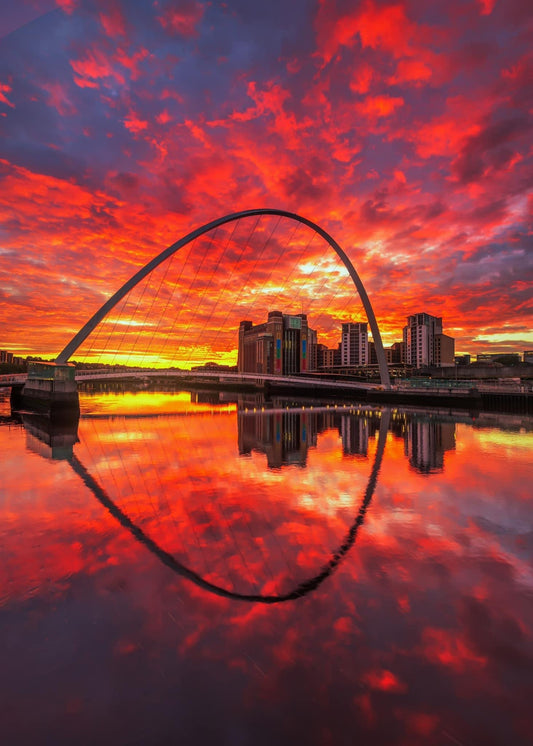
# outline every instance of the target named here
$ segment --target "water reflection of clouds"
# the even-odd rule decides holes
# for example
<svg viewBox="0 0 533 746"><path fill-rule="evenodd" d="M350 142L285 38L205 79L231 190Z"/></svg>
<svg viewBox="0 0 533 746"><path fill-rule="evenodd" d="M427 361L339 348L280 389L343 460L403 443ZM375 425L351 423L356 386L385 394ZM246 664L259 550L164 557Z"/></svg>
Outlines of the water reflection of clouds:
<svg viewBox="0 0 533 746"><path fill-rule="evenodd" d="M373 494L384 450L389 419L386 412L381 414L380 436L373 465L358 513L341 542L335 539L338 549L329 554L323 550L331 540L324 532L322 523L310 525L308 517L299 517L298 498L289 505L278 501L277 516L272 512L261 532L256 530L265 522L263 518L257 524L257 507L250 504L250 495L245 495L242 483L232 496L238 503L230 501L212 515L213 501L218 505L227 498L226 484L220 480L215 444L220 445L220 432L209 430L210 456L208 463L201 462L201 469L208 467L210 478L201 480L203 489L201 515L192 516L188 509L175 511L167 499L162 508L150 516L150 505L141 517L131 519L132 501L128 497L128 488L120 485L125 476L124 471L132 468L128 458L107 458L104 465L101 458L94 458L95 444L100 448L98 433L100 421L91 420L92 430L80 427L81 443L79 451L86 450L86 459L92 459L97 479L75 454L70 464L86 485L114 517L165 564L207 590L231 597L270 603L295 599L318 587L333 571L351 548ZM202 552L201 563L209 568L201 574L192 569L189 547L183 544L177 552L175 542L171 553L152 537L154 532L161 534L161 522L171 514L178 532L192 532ZM153 499L143 470L141 490L133 488L131 472L126 475L130 493L136 497ZM295 434L294 425L301 434L301 418L306 431L309 424L308 415L291 413L291 436ZM260 592L244 592L236 590L244 578L259 580ZM213 570L217 544L222 544L225 567ZM158 470L151 443L151 460L136 452L134 458ZM198 452L198 444L192 427L185 430L191 439L188 452ZM307 575L312 567L314 573L305 579L294 580L294 568L303 569ZM152 424L159 431L158 444L169 439L169 431L161 438L161 421L157 420ZM198 473L192 475L189 469L186 483L198 482ZM343 530L336 520L327 533ZM202 427L200 431L201 443L205 448L206 432ZM283 421L287 421L284 414L279 421L283 438ZM163 483L159 479L159 499L163 492ZM164 457L168 456L169 442L163 448ZM117 504L126 497L126 509ZM279 587L288 585L292 588L280 592ZM293 568L287 556L287 551L292 555ZM245 542L241 545L241 535L245 533ZM264 578L266 568L271 578ZM234 573L239 577L235 584ZM176 479L170 483L176 487ZM163 531L166 539L169 531ZM149 525L148 534L144 526Z"/></svg>
<svg viewBox="0 0 533 746"><path fill-rule="evenodd" d="M147 710L194 733L200 743L205 712L209 711L222 738L229 739L236 721L260 744L276 743L280 734L294 733L296 741L316 745L356 732L361 741L420 746L431 743L529 744L533 620L531 614L531 584L524 571L531 554L531 508L522 482L531 472L530 458L518 448L512 471L492 456L499 445L482 440L470 425L456 427L456 449L447 453L443 470L426 475L412 468L404 453L404 433L389 432L377 488L356 547L322 586L296 604L269 606L236 604L183 581L160 566L79 483L66 462L46 461L26 451L23 437L0 428L6 494L1 495L4 594L2 623L17 618L9 632L9 650L4 659L5 702L16 698L31 712L35 698L29 677L39 690L41 732L53 733L69 719L60 708L75 711L77 720L93 737L100 726L114 721L93 691L95 681L112 691L112 702L129 711L124 738L140 733ZM75 453L91 455L115 500L170 550L187 526L190 556L198 569L209 556L229 564L230 579L252 580L271 562L270 571L263 575L263 591L274 594L289 571L280 544L297 576L319 566L349 525L355 503L332 510L340 485L359 498L358 479L367 480L377 442L370 437L367 460L345 459L338 427L324 431L308 454L306 469L291 464L268 470L265 453L255 452L253 460L238 457L235 417L176 419L82 421ZM250 558L246 568L236 552L228 554L223 534L231 529L249 537ZM129 429L158 434L146 442L122 440L99 449L99 437ZM317 485L311 499L301 505L302 476ZM120 479L120 463L127 463L133 480ZM138 678L142 670L144 702L139 701ZM259 491L262 474L276 479ZM213 579L228 580L227 574L212 568ZM108 451L117 469L108 470L105 458ZM49 679L54 664L53 704ZM45 628L48 654L41 653ZM199 452L186 452L198 440Z"/></svg>

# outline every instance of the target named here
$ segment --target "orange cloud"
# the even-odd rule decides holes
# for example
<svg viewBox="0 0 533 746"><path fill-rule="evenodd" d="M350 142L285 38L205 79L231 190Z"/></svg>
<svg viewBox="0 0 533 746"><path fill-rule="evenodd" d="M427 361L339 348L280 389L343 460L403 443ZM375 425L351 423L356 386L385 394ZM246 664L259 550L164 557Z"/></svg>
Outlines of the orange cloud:
<svg viewBox="0 0 533 746"><path fill-rule="evenodd" d="M403 98L385 95L372 97L368 96L361 102L355 104L355 110L361 115L373 119L390 116L397 108L403 106L404 102Z"/></svg>

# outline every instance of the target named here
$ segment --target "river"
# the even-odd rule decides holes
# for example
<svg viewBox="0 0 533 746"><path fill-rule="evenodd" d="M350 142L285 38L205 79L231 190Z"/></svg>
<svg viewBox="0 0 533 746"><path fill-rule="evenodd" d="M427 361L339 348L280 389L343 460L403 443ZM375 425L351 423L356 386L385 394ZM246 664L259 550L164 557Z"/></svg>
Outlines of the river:
<svg viewBox="0 0 533 746"><path fill-rule="evenodd" d="M11 419L8 397L0 398L0 577L1 723L5 745L63 744L372 745L458 744L487 746L532 744L533 650L533 420L522 417L457 414L314 402L275 401L187 392L123 391L81 394L81 417L77 427L49 433L36 418Z"/></svg>

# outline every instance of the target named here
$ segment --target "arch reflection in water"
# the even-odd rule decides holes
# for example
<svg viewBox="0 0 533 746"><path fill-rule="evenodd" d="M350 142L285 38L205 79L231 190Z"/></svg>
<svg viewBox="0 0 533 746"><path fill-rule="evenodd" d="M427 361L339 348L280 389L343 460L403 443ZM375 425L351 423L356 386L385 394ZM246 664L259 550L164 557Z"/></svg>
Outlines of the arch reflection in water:
<svg viewBox="0 0 533 746"><path fill-rule="evenodd" d="M111 515L168 568L209 592L235 600L272 604L295 600L318 588L336 569L353 546L376 487L390 421L389 409L373 414L379 434L370 471L365 476L360 469L350 474L338 474L339 465L308 469L308 479L302 479L289 451L273 473L257 461L230 456L228 444L235 454L235 416L155 418L150 429L146 429L147 419L142 419L143 432L135 420L107 420L87 420L80 423L80 446L69 460L72 468ZM256 430L272 432L274 442L290 442L297 431L306 443L316 444L319 421L327 435L334 423L298 410L277 418L271 413L246 417ZM325 479L330 485L337 479L344 489L338 507L347 518L343 521L336 515L320 524L320 511L333 510L328 501L318 504ZM347 507L346 484L354 487ZM309 511L309 500L317 502ZM241 420L239 447L243 430ZM125 424L135 426L125 431ZM288 422L290 431L282 429Z"/></svg>

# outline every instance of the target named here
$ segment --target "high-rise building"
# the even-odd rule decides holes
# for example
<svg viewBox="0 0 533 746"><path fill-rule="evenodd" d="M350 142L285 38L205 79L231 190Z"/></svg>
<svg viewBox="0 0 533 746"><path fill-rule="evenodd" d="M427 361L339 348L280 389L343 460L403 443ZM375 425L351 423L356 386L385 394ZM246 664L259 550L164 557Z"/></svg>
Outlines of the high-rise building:
<svg viewBox="0 0 533 746"><path fill-rule="evenodd" d="M405 362L417 368L433 365L445 366L454 364L454 339L442 333L442 318L434 317L426 313L418 313L408 317L407 324L403 330L403 337L405 352Z"/></svg>
<svg viewBox="0 0 533 746"><path fill-rule="evenodd" d="M316 346L317 335L315 330L309 328L306 314L289 315L276 311L270 311L267 322L254 326L251 321L241 321L239 329L238 372L287 375L315 370L317 357Z"/></svg>
<svg viewBox="0 0 533 746"><path fill-rule="evenodd" d="M341 366L366 366L369 360L368 355L368 338L367 323L358 322L358 323L342 323L341 350Z"/></svg>

